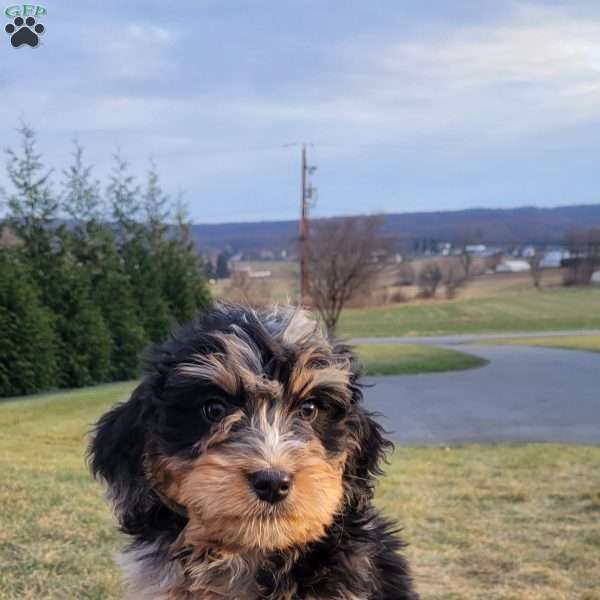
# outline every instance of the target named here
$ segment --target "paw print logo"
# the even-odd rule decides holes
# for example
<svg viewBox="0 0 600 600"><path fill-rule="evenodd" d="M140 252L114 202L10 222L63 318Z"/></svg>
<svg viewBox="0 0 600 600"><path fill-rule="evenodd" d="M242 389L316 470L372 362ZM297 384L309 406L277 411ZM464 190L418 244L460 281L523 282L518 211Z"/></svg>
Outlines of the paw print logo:
<svg viewBox="0 0 600 600"><path fill-rule="evenodd" d="M5 26L5 30L7 34L11 35L10 39L12 46L16 48L23 45L28 45L35 48L39 42L39 35L45 31L45 27L40 23L36 23L34 17L30 16L25 19L17 15L12 22Z"/></svg>

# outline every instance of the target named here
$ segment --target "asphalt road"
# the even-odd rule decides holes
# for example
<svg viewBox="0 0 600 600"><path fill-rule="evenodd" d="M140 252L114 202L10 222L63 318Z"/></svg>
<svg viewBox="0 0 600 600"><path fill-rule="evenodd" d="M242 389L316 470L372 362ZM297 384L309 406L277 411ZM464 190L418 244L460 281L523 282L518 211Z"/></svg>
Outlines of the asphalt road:
<svg viewBox="0 0 600 600"><path fill-rule="evenodd" d="M373 377L365 379L375 386L365 390L366 403L370 409L382 413L380 420L395 442L402 445L437 445L479 442L556 442L590 444L600 444L600 353L515 346L471 346L465 350L491 361L487 366L466 371L431 374Z"/></svg>

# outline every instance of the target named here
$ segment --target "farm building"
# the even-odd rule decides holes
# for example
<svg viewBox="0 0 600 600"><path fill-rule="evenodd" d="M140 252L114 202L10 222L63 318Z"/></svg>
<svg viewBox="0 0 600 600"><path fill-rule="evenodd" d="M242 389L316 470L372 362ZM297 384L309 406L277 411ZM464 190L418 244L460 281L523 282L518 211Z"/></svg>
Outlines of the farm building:
<svg viewBox="0 0 600 600"><path fill-rule="evenodd" d="M532 270L528 262L524 260L512 259L514 260L506 260L501 262L496 268L496 273L513 273L526 272Z"/></svg>

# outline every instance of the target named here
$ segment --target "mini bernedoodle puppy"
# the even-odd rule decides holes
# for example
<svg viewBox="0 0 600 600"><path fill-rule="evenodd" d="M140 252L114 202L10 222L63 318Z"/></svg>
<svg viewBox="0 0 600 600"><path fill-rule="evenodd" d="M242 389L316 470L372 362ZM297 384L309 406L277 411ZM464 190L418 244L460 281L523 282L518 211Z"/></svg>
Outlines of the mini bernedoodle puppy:
<svg viewBox="0 0 600 600"><path fill-rule="evenodd" d="M218 305L150 352L147 374L129 400L113 408L98 421L89 447L92 472L105 482L122 530L132 538L121 559L130 600L416 600L406 560L398 553L402 546L389 523L379 516L372 503L374 480L384 453L392 445L383 438L381 428L363 407L358 366L348 346L330 344L314 321L297 309L285 308L263 313L236 306Z"/></svg>

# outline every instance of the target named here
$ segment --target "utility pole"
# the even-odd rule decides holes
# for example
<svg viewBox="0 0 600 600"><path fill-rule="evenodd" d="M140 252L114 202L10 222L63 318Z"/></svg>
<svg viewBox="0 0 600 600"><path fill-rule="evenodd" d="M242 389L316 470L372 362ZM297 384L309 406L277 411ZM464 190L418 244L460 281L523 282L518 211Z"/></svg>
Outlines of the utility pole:
<svg viewBox="0 0 600 600"><path fill-rule="evenodd" d="M310 307L309 270L309 202L313 197L316 190L311 184L308 177L316 170L316 166L309 166L307 162L307 146L303 143L301 153L301 214L299 226L299 243L300 265L300 304L305 307Z"/></svg>

